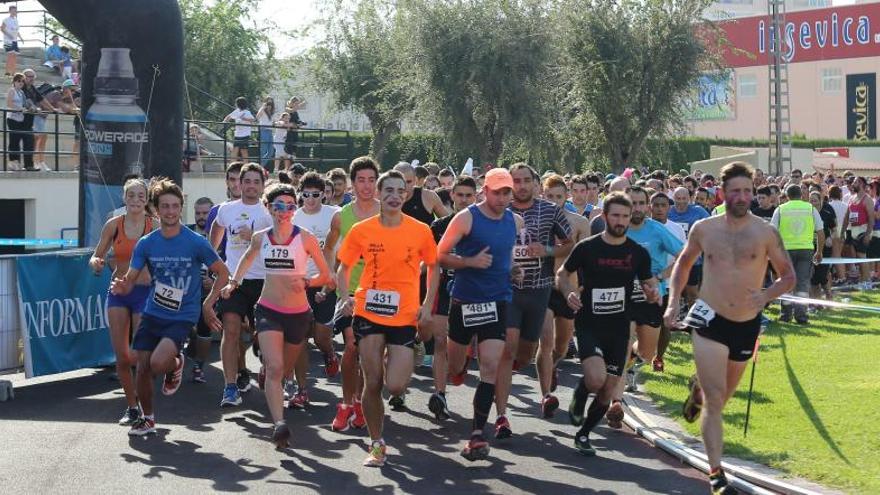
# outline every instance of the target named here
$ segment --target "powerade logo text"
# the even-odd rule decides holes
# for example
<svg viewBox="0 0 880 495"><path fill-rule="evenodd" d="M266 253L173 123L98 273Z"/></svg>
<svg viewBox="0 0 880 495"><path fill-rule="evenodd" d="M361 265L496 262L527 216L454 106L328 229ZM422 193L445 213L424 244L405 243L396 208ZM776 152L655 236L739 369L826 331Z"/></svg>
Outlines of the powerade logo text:
<svg viewBox="0 0 880 495"><path fill-rule="evenodd" d="M149 133L145 132L104 130L85 129L86 136L89 141L107 143L149 143Z"/></svg>
<svg viewBox="0 0 880 495"><path fill-rule="evenodd" d="M783 58L788 62L792 61L799 50L809 51L813 48L823 49L827 46L834 47L860 45L867 45L873 43L880 43L880 34L872 37L870 26L870 18L866 16L852 17L841 17L835 12L828 17L814 22L804 21L797 24L793 22L786 23L783 31L784 49ZM763 54L767 52L768 43L771 52L775 51L775 27L769 25L762 19L758 24L758 51Z"/></svg>

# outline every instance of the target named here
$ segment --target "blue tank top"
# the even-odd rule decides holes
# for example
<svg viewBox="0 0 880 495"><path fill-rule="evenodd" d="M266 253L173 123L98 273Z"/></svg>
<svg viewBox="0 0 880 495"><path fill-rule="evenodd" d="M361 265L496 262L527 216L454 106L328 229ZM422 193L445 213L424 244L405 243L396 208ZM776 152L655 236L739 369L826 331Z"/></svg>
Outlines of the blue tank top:
<svg viewBox="0 0 880 495"><path fill-rule="evenodd" d="M468 303L474 303L512 300L512 287L510 277L513 250L516 239L516 222L510 209L504 211L504 215L500 220L491 219L484 215L475 204L468 208L472 217L472 225L469 234L461 239L455 248L456 254L465 257L474 256L487 246L493 258L492 265L486 269L465 268L456 270L453 279L451 294L453 298Z"/></svg>

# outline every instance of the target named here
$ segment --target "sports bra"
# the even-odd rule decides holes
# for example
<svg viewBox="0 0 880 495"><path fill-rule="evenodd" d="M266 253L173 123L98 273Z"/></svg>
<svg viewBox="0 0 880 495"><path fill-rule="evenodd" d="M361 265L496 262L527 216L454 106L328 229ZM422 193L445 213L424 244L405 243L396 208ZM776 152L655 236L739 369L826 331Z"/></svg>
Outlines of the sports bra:
<svg viewBox="0 0 880 495"><path fill-rule="evenodd" d="M116 224L116 230L113 239L113 246L114 258L118 261L129 262L131 258L135 245L140 238L132 240L126 236L124 227L125 215L120 215L119 220ZM146 215L145 220L144 231L141 237L152 231L152 217Z"/></svg>
<svg viewBox="0 0 880 495"><path fill-rule="evenodd" d="M261 246L261 255L264 265L267 274L279 274L305 277L307 273L308 256L302 241L301 228L294 226L290 237L285 243L274 243L273 230L269 230L264 237Z"/></svg>

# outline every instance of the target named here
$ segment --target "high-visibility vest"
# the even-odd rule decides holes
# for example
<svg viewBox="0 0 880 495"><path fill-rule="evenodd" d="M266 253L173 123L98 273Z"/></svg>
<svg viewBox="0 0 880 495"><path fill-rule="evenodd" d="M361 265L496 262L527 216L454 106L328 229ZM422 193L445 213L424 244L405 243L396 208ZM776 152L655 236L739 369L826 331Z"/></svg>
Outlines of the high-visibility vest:
<svg viewBox="0 0 880 495"><path fill-rule="evenodd" d="M802 250L800 249L812 250L814 246L813 240L815 229L813 211L813 207L810 203L800 200L793 200L785 203L779 206L779 225L778 230L786 250Z"/></svg>
<svg viewBox="0 0 880 495"><path fill-rule="evenodd" d="M725 214L726 210L726 205L725 203L721 203L721 204L715 207L712 213L713 216L717 216Z"/></svg>

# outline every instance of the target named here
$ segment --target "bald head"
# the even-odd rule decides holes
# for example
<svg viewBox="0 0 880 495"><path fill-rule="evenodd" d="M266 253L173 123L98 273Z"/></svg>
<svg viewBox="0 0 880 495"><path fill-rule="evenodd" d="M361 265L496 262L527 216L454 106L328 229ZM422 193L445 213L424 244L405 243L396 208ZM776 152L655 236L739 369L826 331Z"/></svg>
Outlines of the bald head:
<svg viewBox="0 0 880 495"><path fill-rule="evenodd" d="M630 187L630 183L628 179L624 177L617 177L613 179L609 187L609 193L614 192L624 192Z"/></svg>
<svg viewBox="0 0 880 495"><path fill-rule="evenodd" d="M673 201L674 201L676 210L683 213L687 210L689 204L691 199L689 190L686 187L680 186L674 190L673 195Z"/></svg>
<svg viewBox="0 0 880 495"><path fill-rule="evenodd" d="M399 162L394 166L393 170L400 172L404 177L406 184L407 200L412 196L412 192L415 185L415 169L410 163L406 162Z"/></svg>

